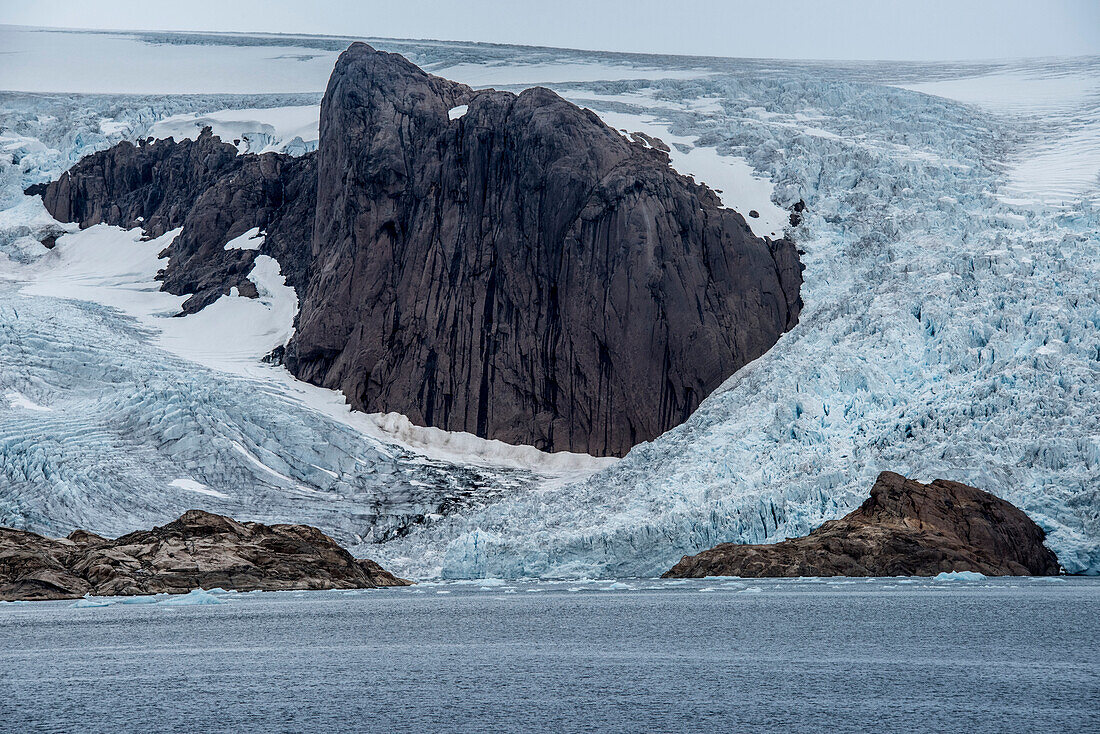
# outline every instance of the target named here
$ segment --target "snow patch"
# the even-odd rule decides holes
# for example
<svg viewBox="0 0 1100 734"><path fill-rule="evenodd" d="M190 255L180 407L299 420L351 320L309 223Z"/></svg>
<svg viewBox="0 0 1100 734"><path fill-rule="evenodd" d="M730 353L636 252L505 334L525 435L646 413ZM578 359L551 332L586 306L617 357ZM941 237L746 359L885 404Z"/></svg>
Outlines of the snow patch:
<svg viewBox="0 0 1100 734"><path fill-rule="evenodd" d="M210 127L213 134L226 143L236 143L239 153L258 153L278 152L299 155L318 149L320 105L306 105L268 108L227 109L203 114L195 113L174 115L154 123L149 136L159 139L172 138L176 140L196 139L204 128Z"/></svg>
<svg viewBox="0 0 1100 734"><path fill-rule="evenodd" d="M189 478L179 478L170 482L170 486L189 491L227 500L231 498L230 497L201 483Z"/></svg>
<svg viewBox="0 0 1100 734"><path fill-rule="evenodd" d="M0 48L4 49L4 62L0 66L0 90L51 93L150 95L167 94L223 94L323 92L340 51L295 46L290 38L282 46L272 42L254 45L149 43L138 33L86 33L8 26L0 28Z"/></svg>
<svg viewBox="0 0 1100 734"><path fill-rule="evenodd" d="M465 63L449 65L428 65L425 69L436 75L475 87L524 86L556 83L606 81L637 79L692 79L714 74L710 69L667 69L627 64L613 64L560 62L556 63Z"/></svg>
<svg viewBox="0 0 1100 734"><path fill-rule="evenodd" d="M12 408L43 412L50 412L52 408L40 405L31 400L21 393L17 391L9 391L5 396Z"/></svg>
<svg viewBox="0 0 1100 734"><path fill-rule="evenodd" d="M785 227L789 224L789 213L772 201L774 188L772 182L757 175L751 165L742 158L729 155L720 155L715 148L696 145L696 138L671 134L669 125L658 121L652 116L603 111L596 111L605 123L631 139L628 133L641 132L660 139L669 145L671 165L676 171L693 177L699 183L704 183L717 193L724 206L734 209L743 216L753 233L759 237L779 238L783 236ZM759 217L750 217L750 211L756 211Z"/></svg>
<svg viewBox="0 0 1100 734"><path fill-rule="evenodd" d="M224 245L224 250L245 250L254 251L259 250L264 241L264 235L260 234L259 227L254 227L237 237L232 239Z"/></svg>
<svg viewBox="0 0 1100 734"><path fill-rule="evenodd" d="M453 121L462 118L468 111L468 105L460 105L449 109L448 114L449 120Z"/></svg>

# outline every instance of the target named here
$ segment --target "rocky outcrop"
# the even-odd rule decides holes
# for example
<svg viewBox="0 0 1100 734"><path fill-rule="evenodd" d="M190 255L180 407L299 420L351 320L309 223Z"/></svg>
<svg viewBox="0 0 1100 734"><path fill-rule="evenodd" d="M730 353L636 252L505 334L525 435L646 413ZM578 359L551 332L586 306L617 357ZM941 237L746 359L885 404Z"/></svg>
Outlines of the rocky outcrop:
<svg viewBox="0 0 1100 734"><path fill-rule="evenodd" d="M316 179L313 157L237 155L237 148L216 138L207 127L196 140L123 142L107 150L85 157L56 181L43 188L28 189L27 193L40 193L47 210L59 220L79 222L82 227L103 223L130 228L140 226L150 239L177 228L183 230L164 254L170 256L168 267L158 275L169 293L192 296L183 305L183 313L194 313L236 287L243 293L256 290L247 278L257 251L223 248L228 241L255 227L266 233L263 252L278 259L289 284L303 292L310 272L308 237L313 225Z"/></svg>
<svg viewBox="0 0 1100 734"><path fill-rule="evenodd" d="M166 526L136 532L111 540L78 530L63 539L50 539L25 531L0 527L0 600L39 600L76 598L86 595L133 595L186 592L196 588L220 588L231 590L349 589L408 585L372 561L355 558L316 528L303 525L269 525L241 521L193 509Z"/></svg>
<svg viewBox="0 0 1100 734"><path fill-rule="evenodd" d="M968 571L991 575L1056 575L1060 570L1055 554L1043 545L1045 533L1018 508L986 492L957 482L937 480L925 485L890 472L881 473L872 489L870 497L856 510L841 519L827 522L805 537L764 545L722 544L693 556L686 556L663 576L668 577L740 576L745 577L852 576L931 576L942 572Z"/></svg>
<svg viewBox="0 0 1100 734"><path fill-rule="evenodd" d="M62 220L144 226L151 236L182 225L162 279L170 292L193 294L184 310L199 309L244 280L255 252L222 249L227 240L257 226L268 234L260 252L274 256L299 296L300 312L284 363L299 378L342 391L357 410L402 412L414 422L547 449L618 455L682 422L708 394L739 368L763 353L798 320L802 266L790 241L761 239L709 189L674 171L660 141L628 140L586 111L539 87L518 94L470 88L426 73L402 57L356 43L339 58L322 103L319 151L301 158L241 155L206 132L198 141L118 146L81 162L42 194L49 210Z"/></svg>

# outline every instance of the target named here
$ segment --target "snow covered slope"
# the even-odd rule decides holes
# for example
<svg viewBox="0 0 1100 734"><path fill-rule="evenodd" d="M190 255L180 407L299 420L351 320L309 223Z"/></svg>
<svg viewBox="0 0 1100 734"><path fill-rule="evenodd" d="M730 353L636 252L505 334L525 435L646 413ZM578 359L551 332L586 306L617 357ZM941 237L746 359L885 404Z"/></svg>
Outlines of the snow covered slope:
<svg viewBox="0 0 1100 734"><path fill-rule="evenodd" d="M79 525L110 534L150 525L194 506L250 519L315 523L348 543L386 541L360 550L398 573L416 576L651 575L688 554L724 541L759 542L797 535L860 504L879 470L890 469L923 481L943 476L987 489L1019 505L1050 533L1048 542L1069 570L1100 572L1100 190L1093 162L1100 59L996 65L846 65L643 57L432 42L371 42L462 81L512 86L542 81L621 127L666 138L677 166L722 190L726 205L762 214L749 225L769 235L800 198L810 206L794 236L806 253L805 309L799 326L707 400L687 423L613 463L598 464L411 426L400 417L351 415L340 397L298 382L255 357L285 337L288 293L280 291L275 262L254 275L267 295L255 302L227 295L221 346L204 350L185 319L166 319L173 305L150 278L160 243L140 243L133 233L95 229L63 236L49 253L36 240L59 227L20 188L53 177L85 152L203 118L261 128L279 108L316 106L322 87L298 83L347 44L342 39L126 35L141 53L156 49L226 79L205 81L201 96L0 95L0 522L58 533ZM0 89L62 89L49 67L21 64L0 69ZM1005 78L1026 79L1028 105L1004 101ZM102 54L103 34L70 34L86 55ZM132 91L125 78L106 76L93 91ZM214 70L199 66L220 53L235 60ZM143 78L144 90L171 91L162 79ZM264 60L279 69L301 63L275 81ZM284 145L285 132L255 144Z"/></svg>
<svg viewBox="0 0 1100 734"><path fill-rule="evenodd" d="M205 114L191 113L171 116L154 123L149 135L154 138L195 139L205 127L211 127L213 134L228 142L238 141L237 146L241 153L282 152L297 155L316 150L319 138L319 105L308 105L253 109L234 109L217 111Z"/></svg>

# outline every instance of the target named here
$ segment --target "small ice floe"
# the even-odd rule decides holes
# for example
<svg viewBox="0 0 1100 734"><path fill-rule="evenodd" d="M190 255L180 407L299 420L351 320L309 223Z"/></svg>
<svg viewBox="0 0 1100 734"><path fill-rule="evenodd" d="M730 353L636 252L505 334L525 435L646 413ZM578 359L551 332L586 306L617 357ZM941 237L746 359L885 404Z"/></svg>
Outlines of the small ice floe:
<svg viewBox="0 0 1100 734"><path fill-rule="evenodd" d="M159 602L160 605L169 606L197 606L223 604L224 602L215 595L201 589L193 589L189 594L172 596L163 601Z"/></svg>
<svg viewBox="0 0 1100 734"><path fill-rule="evenodd" d="M506 586L508 582L500 578L486 578L475 581L481 588L489 587L501 587Z"/></svg>
<svg viewBox="0 0 1100 734"><path fill-rule="evenodd" d="M942 572L933 577L933 581L976 581L988 578L983 574L978 572L966 571L954 571L950 572Z"/></svg>
<svg viewBox="0 0 1100 734"><path fill-rule="evenodd" d="M736 581L726 583L722 584L723 588L744 589L746 588L746 584Z"/></svg>
<svg viewBox="0 0 1100 734"><path fill-rule="evenodd" d="M763 590L759 587L750 587L742 589L737 593L759 593Z"/></svg>
<svg viewBox="0 0 1100 734"><path fill-rule="evenodd" d="M698 589L700 593L717 591L717 587L705 587L705 588Z"/></svg>
<svg viewBox="0 0 1100 734"><path fill-rule="evenodd" d="M614 582L605 588L605 590L632 590L635 588L625 583L619 582Z"/></svg>
<svg viewBox="0 0 1100 734"><path fill-rule="evenodd" d="M1045 576L1037 576L1028 578L1031 581L1048 582L1061 583L1065 583L1066 579L1061 577Z"/></svg>
<svg viewBox="0 0 1100 734"><path fill-rule="evenodd" d="M468 105L460 105L450 109L448 112L449 119L453 121L462 117L468 112Z"/></svg>
<svg viewBox="0 0 1100 734"><path fill-rule="evenodd" d="M89 597L85 597L78 600L70 606L74 608L97 608L110 606L110 602L104 599L100 599Z"/></svg>
<svg viewBox="0 0 1100 734"><path fill-rule="evenodd" d="M155 604L161 602L167 595L159 594L161 595L149 595L131 596L123 599L118 603L126 605L140 605Z"/></svg>
<svg viewBox="0 0 1100 734"><path fill-rule="evenodd" d="M437 590L435 593L438 595L449 594L452 592L449 590Z"/></svg>

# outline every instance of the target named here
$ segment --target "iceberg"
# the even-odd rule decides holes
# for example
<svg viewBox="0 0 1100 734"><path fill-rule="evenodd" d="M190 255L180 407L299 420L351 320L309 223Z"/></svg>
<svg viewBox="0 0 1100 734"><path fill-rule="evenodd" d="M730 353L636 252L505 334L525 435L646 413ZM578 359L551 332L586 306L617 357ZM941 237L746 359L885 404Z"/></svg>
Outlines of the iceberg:
<svg viewBox="0 0 1100 734"><path fill-rule="evenodd" d="M949 572L942 572L933 577L932 580L937 581L975 581L987 579L988 577L980 572L962 571L953 571Z"/></svg>
<svg viewBox="0 0 1100 734"><path fill-rule="evenodd" d="M174 595L157 603L163 606L199 606L223 604L224 603L216 594L205 591L201 589L194 589L187 594L181 595Z"/></svg>
<svg viewBox="0 0 1100 734"><path fill-rule="evenodd" d="M159 603L166 599L165 595L158 594L156 595L143 595L126 597L117 602L124 605L146 605Z"/></svg>

